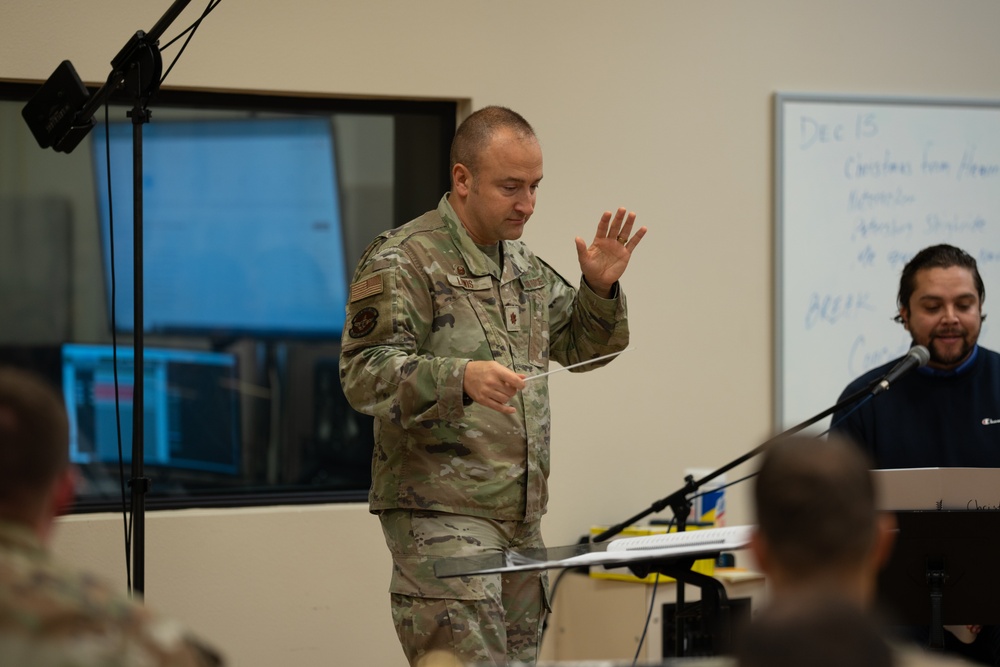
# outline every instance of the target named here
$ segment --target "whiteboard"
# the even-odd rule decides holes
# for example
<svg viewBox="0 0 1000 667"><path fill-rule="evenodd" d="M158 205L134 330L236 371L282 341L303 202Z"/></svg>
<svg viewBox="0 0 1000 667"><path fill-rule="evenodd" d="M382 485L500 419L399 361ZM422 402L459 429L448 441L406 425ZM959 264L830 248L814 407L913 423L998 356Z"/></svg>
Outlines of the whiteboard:
<svg viewBox="0 0 1000 667"><path fill-rule="evenodd" d="M861 374L904 354L912 343L908 333L893 319L902 267L919 249L942 242L957 246L975 256L986 287L985 314L993 301L1000 301L1000 101L877 98L779 93L775 99L775 294L776 424L783 431L832 407L847 384ZM980 344L1000 351L1000 327L990 318L983 325ZM809 432L826 430L828 418Z"/></svg>

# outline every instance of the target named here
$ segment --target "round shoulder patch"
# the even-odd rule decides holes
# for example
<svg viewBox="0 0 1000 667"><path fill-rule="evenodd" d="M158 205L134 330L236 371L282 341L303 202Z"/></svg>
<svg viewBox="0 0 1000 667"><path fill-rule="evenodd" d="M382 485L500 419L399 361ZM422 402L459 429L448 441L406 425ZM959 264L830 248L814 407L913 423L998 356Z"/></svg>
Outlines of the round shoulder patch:
<svg viewBox="0 0 1000 667"><path fill-rule="evenodd" d="M351 321L351 325L348 331L349 335L353 338L362 338L372 333L376 326L379 314L377 309L369 306L362 309L355 314Z"/></svg>

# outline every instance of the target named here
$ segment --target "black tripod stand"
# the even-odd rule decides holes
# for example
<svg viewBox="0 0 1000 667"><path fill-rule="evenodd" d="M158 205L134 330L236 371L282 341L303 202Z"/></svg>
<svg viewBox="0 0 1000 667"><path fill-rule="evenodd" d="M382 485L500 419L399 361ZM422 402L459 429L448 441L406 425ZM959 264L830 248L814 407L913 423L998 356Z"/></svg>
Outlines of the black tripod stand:
<svg viewBox="0 0 1000 667"><path fill-rule="evenodd" d="M63 61L42 87L23 108L22 115L42 149L50 147L59 152L70 153L93 128L95 112L113 96L124 96L135 102L128 113L133 125L134 327L133 409L130 488L131 492L133 589L141 594L144 588L145 499L151 481L144 476L143 407L144 366L143 253L142 127L151 117L147 103L159 88L162 74L162 60L158 45L159 38L191 0L174 0L173 4L149 32L137 31L111 62L112 70L104 86L91 96L69 61Z"/></svg>

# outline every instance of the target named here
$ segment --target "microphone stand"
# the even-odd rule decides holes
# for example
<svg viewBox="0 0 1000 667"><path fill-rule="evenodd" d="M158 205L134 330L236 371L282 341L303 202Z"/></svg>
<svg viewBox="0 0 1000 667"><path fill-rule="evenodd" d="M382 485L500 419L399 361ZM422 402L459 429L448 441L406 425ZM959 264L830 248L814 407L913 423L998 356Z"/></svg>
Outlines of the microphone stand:
<svg viewBox="0 0 1000 667"><path fill-rule="evenodd" d="M750 451L697 480L691 475L685 476L683 486L669 495L651 504L648 508L594 536L591 542L601 542L618 534L626 528L649 515L670 507L673 513L677 532L684 532L692 505L689 497L697 492L703 485L763 452L774 443L782 438L798 433L828 416L855 403L860 399L872 396L870 386L855 393L820 413L762 443ZM669 568L677 581L675 605L675 656L683 657L683 621L680 611L684 601L684 583L677 568ZM717 588L714 592L721 596L725 595L724 589ZM693 583L705 580L700 577L691 577ZM717 611L719 605L712 603L709 608Z"/></svg>
<svg viewBox="0 0 1000 667"><path fill-rule="evenodd" d="M144 401L143 228L142 127L152 117L147 105L150 98L159 88L162 70L162 60L158 45L159 38L191 0L176 0L149 32L137 31L111 62L112 70L104 86L88 99L70 62L65 60L42 88L27 104L22 113L42 148L51 146L57 151L70 153L92 128L94 114L114 93L121 91L134 98L134 106L128 113L133 125L133 221L134 300L132 457L130 486L133 523L132 555L133 569L133 590L141 594L144 589L145 498L151 480L144 476ZM66 99L78 100L84 98L85 104L76 112L67 105Z"/></svg>
<svg viewBox="0 0 1000 667"><path fill-rule="evenodd" d="M149 98L158 90L162 71L162 60L158 45L158 39L191 0L174 0L173 4L148 33L139 30L112 62L113 74L125 71L133 78L130 86L128 77L124 78L126 91L134 94L134 105L127 115L132 119L133 133L133 217L134 308L133 329L134 340L132 450L130 489L133 524L132 554L133 566L133 589L141 595L144 591L145 497L152 481L144 475L144 372L143 243L143 125L149 122L151 114L147 107Z"/></svg>
<svg viewBox="0 0 1000 667"><path fill-rule="evenodd" d="M771 445L782 438L798 433L828 416L856 402L870 392L870 388L865 388L846 398L835 405L797 425L773 437L746 453L698 480L689 475L685 476L685 485L671 494L655 502L648 508L624 521L609 528L593 538L592 542L600 542L616 535L630 525L653 513L659 512L668 507L672 509L679 532L683 532L691 506L688 496L693 494L705 484L763 452Z"/></svg>

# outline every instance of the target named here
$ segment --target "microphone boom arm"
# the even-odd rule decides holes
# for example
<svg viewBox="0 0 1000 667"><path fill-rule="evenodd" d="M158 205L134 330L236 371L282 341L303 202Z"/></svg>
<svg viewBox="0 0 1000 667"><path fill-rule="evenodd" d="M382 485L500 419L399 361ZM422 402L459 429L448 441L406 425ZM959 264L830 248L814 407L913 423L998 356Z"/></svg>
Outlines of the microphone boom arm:
<svg viewBox="0 0 1000 667"><path fill-rule="evenodd" d="M601 542L618 534L626 528L649 515L671 507L679 525L684 523L691 505L688 497L708 482L763 452L772 444L781 438L796 434L832 414L854 403L868 394L870 390L866 388L851 395L826 410L787 430L771 438L753 449L698 480L689 475L685 478L685 485L671 494L653 503L650 507L593 537L592 542Z"/></svg>

